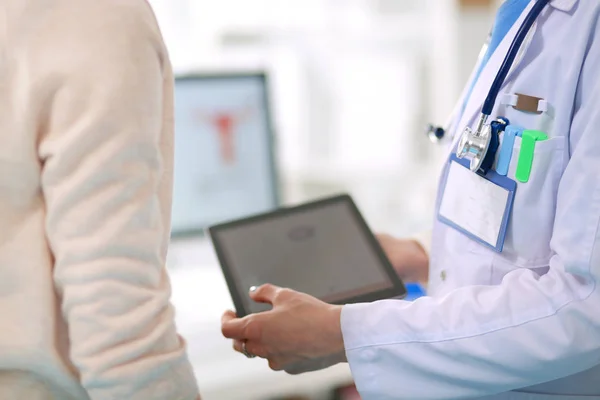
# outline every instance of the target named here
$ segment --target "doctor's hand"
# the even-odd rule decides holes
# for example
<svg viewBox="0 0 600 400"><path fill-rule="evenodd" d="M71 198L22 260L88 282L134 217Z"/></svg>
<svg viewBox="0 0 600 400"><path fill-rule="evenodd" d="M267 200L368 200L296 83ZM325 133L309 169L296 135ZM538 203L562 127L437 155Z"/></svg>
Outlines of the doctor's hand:
<svg viewBox="0 0 600 400"><path fill-rule="evenodd" d="M376 236L380 245L393 266L399 277L405 282L426 283L428 279L428 256L424 249L417 241L409 239L399 239L387 234L377 234Z"/></svg>
<svg viewBox="0 0 600 400"><path fill-rule="evenodd" d="M305 294L267 284L250 292L250 297L256 302L272 304L271 310L246 316L238 319L233 311L227 311L222 318L222 333L226 337L234 340L234 349L242 353L244 341L248 353L268 360L270 368L277 371L283 370L291 374L295 374L322 369L346 361L345 353L340 321L341 306L331 305Z"/></svg>

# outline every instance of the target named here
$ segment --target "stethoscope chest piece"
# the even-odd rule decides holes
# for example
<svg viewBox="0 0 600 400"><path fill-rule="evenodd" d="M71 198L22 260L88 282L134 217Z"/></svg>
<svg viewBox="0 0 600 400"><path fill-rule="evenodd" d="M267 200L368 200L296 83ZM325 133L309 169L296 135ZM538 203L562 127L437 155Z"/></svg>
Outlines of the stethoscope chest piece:
<svg viewBox="0 0 600 400"><path fill-rule="evenodd" d="M458 158L467 158L470 162L470 171L486 173L493 163L498 144L498 135L508 123L506 119L502 118L489 124L486 123L493 111L496 99L509 72L520 48L533 24L550 0L536 0L536 1L517 32L501 66L492 84L489 92L483 104L478 124L474 131L469 127L464 128L458 144L456 154ZM492 150L487 158L488 150Z"/></svg>
<svg viewBox="0 0 600 400"><path fill-rule="evenodd" d="M465 128L462 133L458 144L456 154L458 158L467 158L470 162L470 170L475 172L479 170L483 162L488 151L492 135L491 126L488 124L482 124L475 132L469 127Z"/></svg>

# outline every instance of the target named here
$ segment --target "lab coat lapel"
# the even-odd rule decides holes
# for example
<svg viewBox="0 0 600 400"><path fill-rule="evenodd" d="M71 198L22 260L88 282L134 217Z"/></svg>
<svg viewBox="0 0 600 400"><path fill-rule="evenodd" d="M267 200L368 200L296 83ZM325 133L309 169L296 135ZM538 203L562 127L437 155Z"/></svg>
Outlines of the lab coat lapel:
<svg viewBox="0 0 600 400"><path fill-rule="evenodd" d="M474 86L470 97L467 101L465 109L459 123L455 137L459 138L464 127L473 125L476 117L480 114L483 103L510 47L510 46L525 18L533 6L535 2L531 1L519 18L501 42L487 62ZM509 81L514 70L518 66L531 42L531 40L526 39L521 47L519 52L511 69L505 80L505 84ZM531 38L535 31L537 24L534 23L527 38Z"/></svg>

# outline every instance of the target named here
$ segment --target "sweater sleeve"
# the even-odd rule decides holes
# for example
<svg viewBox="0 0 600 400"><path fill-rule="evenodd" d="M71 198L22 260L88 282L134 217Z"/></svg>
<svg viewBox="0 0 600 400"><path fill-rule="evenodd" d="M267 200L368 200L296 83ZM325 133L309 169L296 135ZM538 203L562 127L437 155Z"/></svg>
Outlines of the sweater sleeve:
<svg viewBox="0 0 600 400"><path fill-rule="evenodd" d="M69 330L71 360L80 373L81 382L92 399L192 400L198 392L183 340L176 332L169 279L164 266L170 227L172 156L172 76L166 52L153 15L145 1L57 1L42 26L48 34L35 37L41 74L31 78L38 83L40 96L47 95L46 125L41 128L38 150L42 168L41 183L46 205L46 229L50 248L55 258L54 281Z"/></svg>

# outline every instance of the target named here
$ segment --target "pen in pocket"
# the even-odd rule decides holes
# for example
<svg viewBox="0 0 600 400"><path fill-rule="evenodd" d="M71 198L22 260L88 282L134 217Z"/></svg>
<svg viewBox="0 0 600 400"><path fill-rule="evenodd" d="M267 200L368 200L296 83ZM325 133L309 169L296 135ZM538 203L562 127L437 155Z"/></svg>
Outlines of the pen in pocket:
<svg viewBox="0 0 600 400"><path fill-rule="evenodd" d="M523 130L521 137L522 137L521 146L515 177L519 181L525 183L529 180L533 163L534 154L536 142L540 141L547 140L548 136L544 132L533 130Z"/></svg>
<svg viewBox="0 0 600 400"><path fill-rule="evenodd" d="M522 135L523 129L522 127L510 125L505 128L503 137L503 141L501 147L496 169L496 172L500 175L506 176L508 173L514 147L515 137Z"/></svg>

